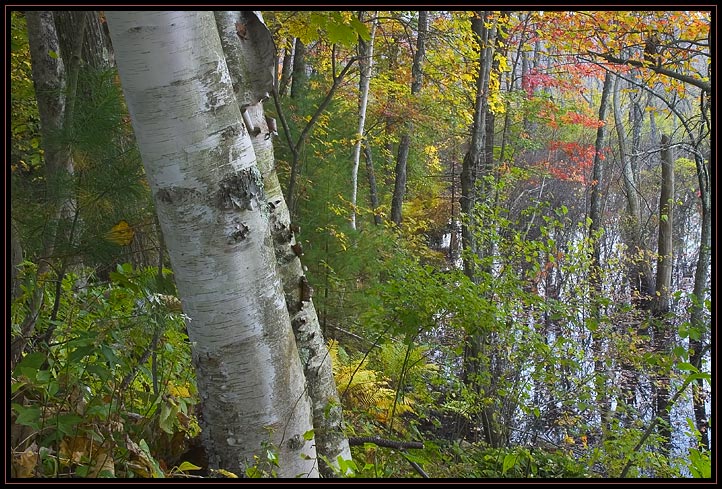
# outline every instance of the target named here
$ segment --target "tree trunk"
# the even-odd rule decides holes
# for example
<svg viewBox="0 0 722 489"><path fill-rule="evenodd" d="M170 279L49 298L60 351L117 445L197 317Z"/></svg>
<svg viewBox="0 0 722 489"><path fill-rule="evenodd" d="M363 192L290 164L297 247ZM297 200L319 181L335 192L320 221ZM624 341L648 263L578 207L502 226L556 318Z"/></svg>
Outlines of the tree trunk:
<svg viewBox="0 0 722 489"><path fill-rule="evenodd" d="M19 235L19 231L13 220L10 221L10 252L11 284L11 301L14 301L18 297L20 290L20 283L18 280L18 274L24 255L21 241Z"/></svg>
<svg viewBox="0 0 722 489"><path fill-rule="evenodd" d="M487 253L475 238L475 230L480 224L476 216L475 208L477 200L491 199L488 186L483 179L492 174L492 168L486 158L486 148L489 84L490 75L493 63L495 26L490 28L487 24L488 11L475 12L472 18L472 26L479 48L479 70L477 78L474 117L470 147L464 158L461 175L461 190L460 209L465 218L462 225L462 240L464 248L469 250L469 255L463 259L464 273L475 283L480 283L480 274L473 256L482 257ZM488 332L477 331L469 334L465 339L465 346L462 377L465 383L484 397L491 397L492 383L482 380L483 374L491 365L491 339ZM478 420L482 427L482 433L486 442L492 446L497 447L503 444L504 437L500 411L496 413L498 407L497 403L482 409Z"/></svg>
<svg viewBox="0 0 722 489"><path fill-rule="evenodd" d="M709 333L709 321L704 304L708 289L709 272L711 261L711 238L712 234L710 180L708 168L700 156L695 156L700 189L700 196L702 217L700 241L693 293L695 298L691 309L690 320L692 328L696 333L690 340L690 363L702 370L702 361L704 353L704 340ZM694 386L693 406L695 415L696 426L701 435L700 445L706 449L710 449L709 422L706 412L704 390L704 379L698 379Z"/></svg>
<svg viewBox="0 0 722 489"><path fill-rule="evenodd" d="M702 362L710 343L705 344L710 335L711 323L705 304L709 291L708 281L711 262L711 237L712 233L711 218L710 158L708 149L705 159L699 151L695 151L694 155L699 185L699 192L701 212L701 232L693 293L694 297L690 313L691 333L689 343L690 362L699 369L703 370ZM696 427L700 434L699 446L703 449L710 450L709 421L706 412L706 402L708 394L705 390L704 379L697 379L693 388L693 405ZM708 115L711 110L710 98L700 93L700 106L704 123L700 132L700 141L707 137L711 129L711 123ZM708 34L708 46L712 45L711 25ZM685 124L689 138L694 141L693 135ZM711 79L711 67L708 67L708 73Z"/></svg>
<svg viewBox="0 0 722 489"><path fill-rule="evenodd" d="M298 38L296 38L294 47L293 66L291 81L291 98L298 100L299 98L304 96L307 90L308 78L305 58L306 48L302 41Z"/></svg>
<svg viewBox="0 0 722 489"><path fill-rule="evenodd" d="M643 241L642 222L639 195L639 180L635 154L640 150L641 136L641 109L636 101L633 102L630 114L632 129L632 146L628 152L625 129L620 106L620 85L621 77L615 76L612 103L622 171L624 190L626 198L626 213L622 222L622 237L627 246L628 254L627 275L630 287L631 302L635 307L633 320L637 325L637 331L627 331L632 334L642 329L641 324L646 321L645 312L649 310L650 300L653 294L652 271L647 257L652 255ZM638 385L636 368L629 362L623 361L622 366L621 379L619 385L627 409L620 409L623 414L622 423L626 424L627 412L635 407L635 393Z"/></svg>
<svg viewBox="0 0 722 489"><path fill-rule="evenodd" d="M673 263L673 216L675 179L674 170L674 160L670 147L670 138L662 133L661 140L661 152L662 180L659 207L659 227L657 272L655 290L655 296L653 301L654 325L654 342L656 351L662 354L666 353L673 339L672 325L666 316L670 312L671 286ZM669 398L669 371L662 371L655 381L655 407L656 415L662 419L660 426L660 435L664 439L663 452L667 457L671 447L671 433L670 414L668 410Z"/></svg>
<svg viewBox="0 0 722 489"><path fill-rule="evenodd" d="M589 236L593 244L590 277L590 287L594 295L590 299L592 319L601 327L602 312L596 298L601 297L602 276L601 267L601 238L599 234L602 228L602 217L603 213L602 194L604 175L604 161L602 153L606 143L606 126L601 124L597 131L594 156L589 218L590 217ZM593 349L595 360L594 364L595 376L596 402L599 410L603 433L606 433L609 427L611 411L607 389L607 374L605 366L602 338L605 334L597 328L592 334ZM606 72L601 96L598 121L605 121L609 95L612 88L612 76L610 72Z"/></svg>
<svg viewBox="0 0 722 489"><path fill-rule="evenodd" d="M400 225L402 218L402 207L406 190L407 172L407 164L411 138L413 131L413 120L407 120L404 132L401 136L395 170L395 181L391 207L391 219L396 225ZM413 100L420 91L422 86L423 78L422 64L425 53L425 44L428 33L428 11L419 11L416 51L413 58L412 71L411 96Z"/></svg>
<svg viewBox="0 0 722 489"><path fill-rule="evenodd" d="M477 12L481 19L472 18L472 24L479 47L479 72L477 77L474 116L470 147L464 158L460 178L461 186L460 209L465 218L462 228L462 239L463 247L470 250L472 254L477 255L480 251L477 247L472 230L477 225L474 213L477 198L485 198L484 189L478 187L478 181L491 173L485 163L485 143L487 118L489 77L493 60L493 49L489 44L490 33L485 23L480 20L486 18L487 11ZM473 281L478 281L473 259L464 258L464 273Z"/></svg>
<svg viewBox="0 0 722 489"><path fill-rule="evenodd" d="M273 239L278 273L283 284L284 294L308 388L313 410L313 420L317 455L325 457L338 469L338 458L351 459L348 441L343 431L342 408L333 375L331 361L311 297L305 297L301 286L306 280L300 258L303 253L292 229L289 213L276 172L272 137L274 132L270 129L261 102L245 107L247 119L253 127L261 129L251 138L259 170L263 176L265 194L269 208L270 226ZM254 78L245 71L253 65L252 60L256 53L266 51L260 44L273 42L270 32L262 26L261 19L251 12L215 11L215 17L231 78L241 85ZM258 26L254 29L255 35L249 35L245 41L241 41L235 32L237 23ZM329 477L335 473L322 461L320 467L322 475ZM261 92L257 89L250 92Z"/></svg>
<svg viewBox="0 0 722 489"><path fill-rule="evenodd" d="M295 44L295 37L283 50L283 56L281 74L279 82L279 95L283 97L287 96L289 86L292 74L292 63L294 55L294 49L293 44Z"/></svg>
<svg viewBox="0 0 722 489"><path fill-rule="evenodd" d="M370 148L370 144L368 140L366 140L363 147L369 184L369 194L370 204L374 214L374 222L376 226L380 226L382 223L382 217L378 210L379 204L378 193L374 168L371 149Z"/></svg>
<svg viewBox="0 0 722 489"><path fill-rule="evenodd" d="M358 172L361 154L361 148L364 143L364 135L366 115L369 92L369 87L372 74L374 42L377 20L373 18L370 36L368 43L359 37L358 45L360 78L359 83L359 121L354 150L354 155L352 168L351 183L352 190L351 199L351 228L356 230L356 211L358 179ZM364 12L359 12L359 21L363 22Z"/></svg>
<svg viewBox="0 0 722 489"><path fill-rule="evenodd" d="M266 461L265 443L270 442L278 451L280 477L314 477L318 475L314 445L303 436L312 429L311 408L276 265L268 218L268 206L254 151L237 105L214 18L211 11L185 11L143 12L108 11L108 20L123 88L185 313L189 316L188 333L191 341L202 408L202 434L211 468L223 468L240 474L257 456Z"/></svg>
<svg viewBox="0 0 722 489"><path fill-rule="evenodd" d="M64 217L72 216L73 210L73 203L70 183L73 177L74 165L70 149L62 135L66 121L67 78L53 13L49 11L27 11L26 16L33 77L40 121L40 127L44 154L48 217L48 224L43 235L42 254L37 273L39 277L48 273L56 245L59 224ZM20 334L11 339L10 366L11 372L20 359L33 333L44 295L42 286L38 285L34 291L28 305L28 313L20 327Z"/></svg>
<svg viewBox="0 0 722 489"><path fill-rule="evenodd" d="M114 62L111 43L100 11L57 11L55 15L58 32L60 38L61 48L65 54L75 53L79 60L93 68L100 69L106 69L113 66ZM74 43L81 42L79 50L73 49ZM65 65L69 65L67 58ZM82 32L82 37L78 34Z"/></svg>

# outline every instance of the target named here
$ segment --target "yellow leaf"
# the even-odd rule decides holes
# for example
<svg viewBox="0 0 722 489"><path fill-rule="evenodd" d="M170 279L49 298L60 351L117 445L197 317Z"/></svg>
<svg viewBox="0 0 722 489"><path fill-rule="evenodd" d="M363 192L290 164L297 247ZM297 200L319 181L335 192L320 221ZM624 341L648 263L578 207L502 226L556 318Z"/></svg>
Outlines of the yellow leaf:
<svg viewBox="0 0 722 489"><path fill-rule="evenodd" d="M184 397L186 398L191 397L190 393L187 387L183 386L177 386L171 385L169 389L169 393L173 396L178 397Z"/></svg>
<svg viewBox="0 0 722 489"><path fill-rule="evenodd" d="M239 477L235 474L231 472L224 469L212 469L212 472L220 474L227 478L237 478Z"/></svg>
<svg viewBox="0 0 722 489"><path fill-rule="evenodd" d="M112 227L110 231L105 234L105 239L121 246L125 246L130 244L134 237L134 231L127 221L121 219L117 224Z"/></svg>

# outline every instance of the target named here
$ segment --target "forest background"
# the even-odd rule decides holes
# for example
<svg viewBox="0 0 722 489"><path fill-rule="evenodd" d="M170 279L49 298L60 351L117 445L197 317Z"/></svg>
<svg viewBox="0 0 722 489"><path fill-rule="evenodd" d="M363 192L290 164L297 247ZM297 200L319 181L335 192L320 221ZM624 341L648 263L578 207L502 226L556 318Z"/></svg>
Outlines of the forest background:
<svg viewBox="0 0 722 489"><path fill-rule="evenodd" d="M336 383L318 414L311 371L297 374L314 416L301 444L319 451L311 459L325 477L642 478L712 477L711 205L712 18L716 10L646 11L270 11L229 15L233 41L254 46L244 60L273 78L268 90L255 98L256 80L237 81L218 11L215 19L252 153L258 161L269 212L287 207L283 238L268 239L265 247L278 264L294 262L293 291L282 291L286 328L305 368L308 339L295 317L310 306L318 328L315 347ZM209 382L196 348L211 326L191 315L173 250L177 236L165 220L163 195L152 182L148 152L137 134L143 108L132 100L128 71L137 54L125 48L112 14L100 11L6 11L10 65L8 171L11 286L9 324L11 477L272 477L298 473L275 435L229 441L253 454L235 466L222 463L230 449L215 438L218 422L207 401ZM338 404L343 421L335 438L322 439L321 425ZM243 365L258 377L273 376L268 364ZM242 242L249 231L243 221L232 236ZM257 280L258 290L270 291L274 284ZM270 168L262 168L262 154L270 153Z"/></svg>

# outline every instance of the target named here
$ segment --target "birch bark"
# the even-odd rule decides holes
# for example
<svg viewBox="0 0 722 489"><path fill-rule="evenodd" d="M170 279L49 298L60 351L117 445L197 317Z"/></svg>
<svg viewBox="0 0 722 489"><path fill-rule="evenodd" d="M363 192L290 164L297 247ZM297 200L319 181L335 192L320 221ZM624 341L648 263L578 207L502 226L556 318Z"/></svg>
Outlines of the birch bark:
<svg viewBox="0 0 722 489"><path fill-rule="evenodd" d="M240 474L257 454L261 460L267 459L262 446L269 441L278 449L279 477L317 477L314 445L302 435L312 429L310 404L305 389L305 381L285 304L281 281L277 272L262 176L256 165L256 157L237 104L212 11L134 12L108 11L107 18L126 99L185 312L189 316L188 333L193 346L199 392L201 396L203 437L211 468L223 468Z"/></svg>

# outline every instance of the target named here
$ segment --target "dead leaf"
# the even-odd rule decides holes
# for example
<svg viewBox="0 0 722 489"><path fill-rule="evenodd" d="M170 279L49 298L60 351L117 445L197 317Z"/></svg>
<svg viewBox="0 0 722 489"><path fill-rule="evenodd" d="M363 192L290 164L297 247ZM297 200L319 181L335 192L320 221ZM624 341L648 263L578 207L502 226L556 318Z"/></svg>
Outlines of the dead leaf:
<svg viewBox="0 0 722 489"><path fill-rule="evenodd" d="M12 466L14 472L14 476L20 478L30 478L35 477L35 471L39 461L38 446L34 443L24 451L15 455Z"/></svg>

